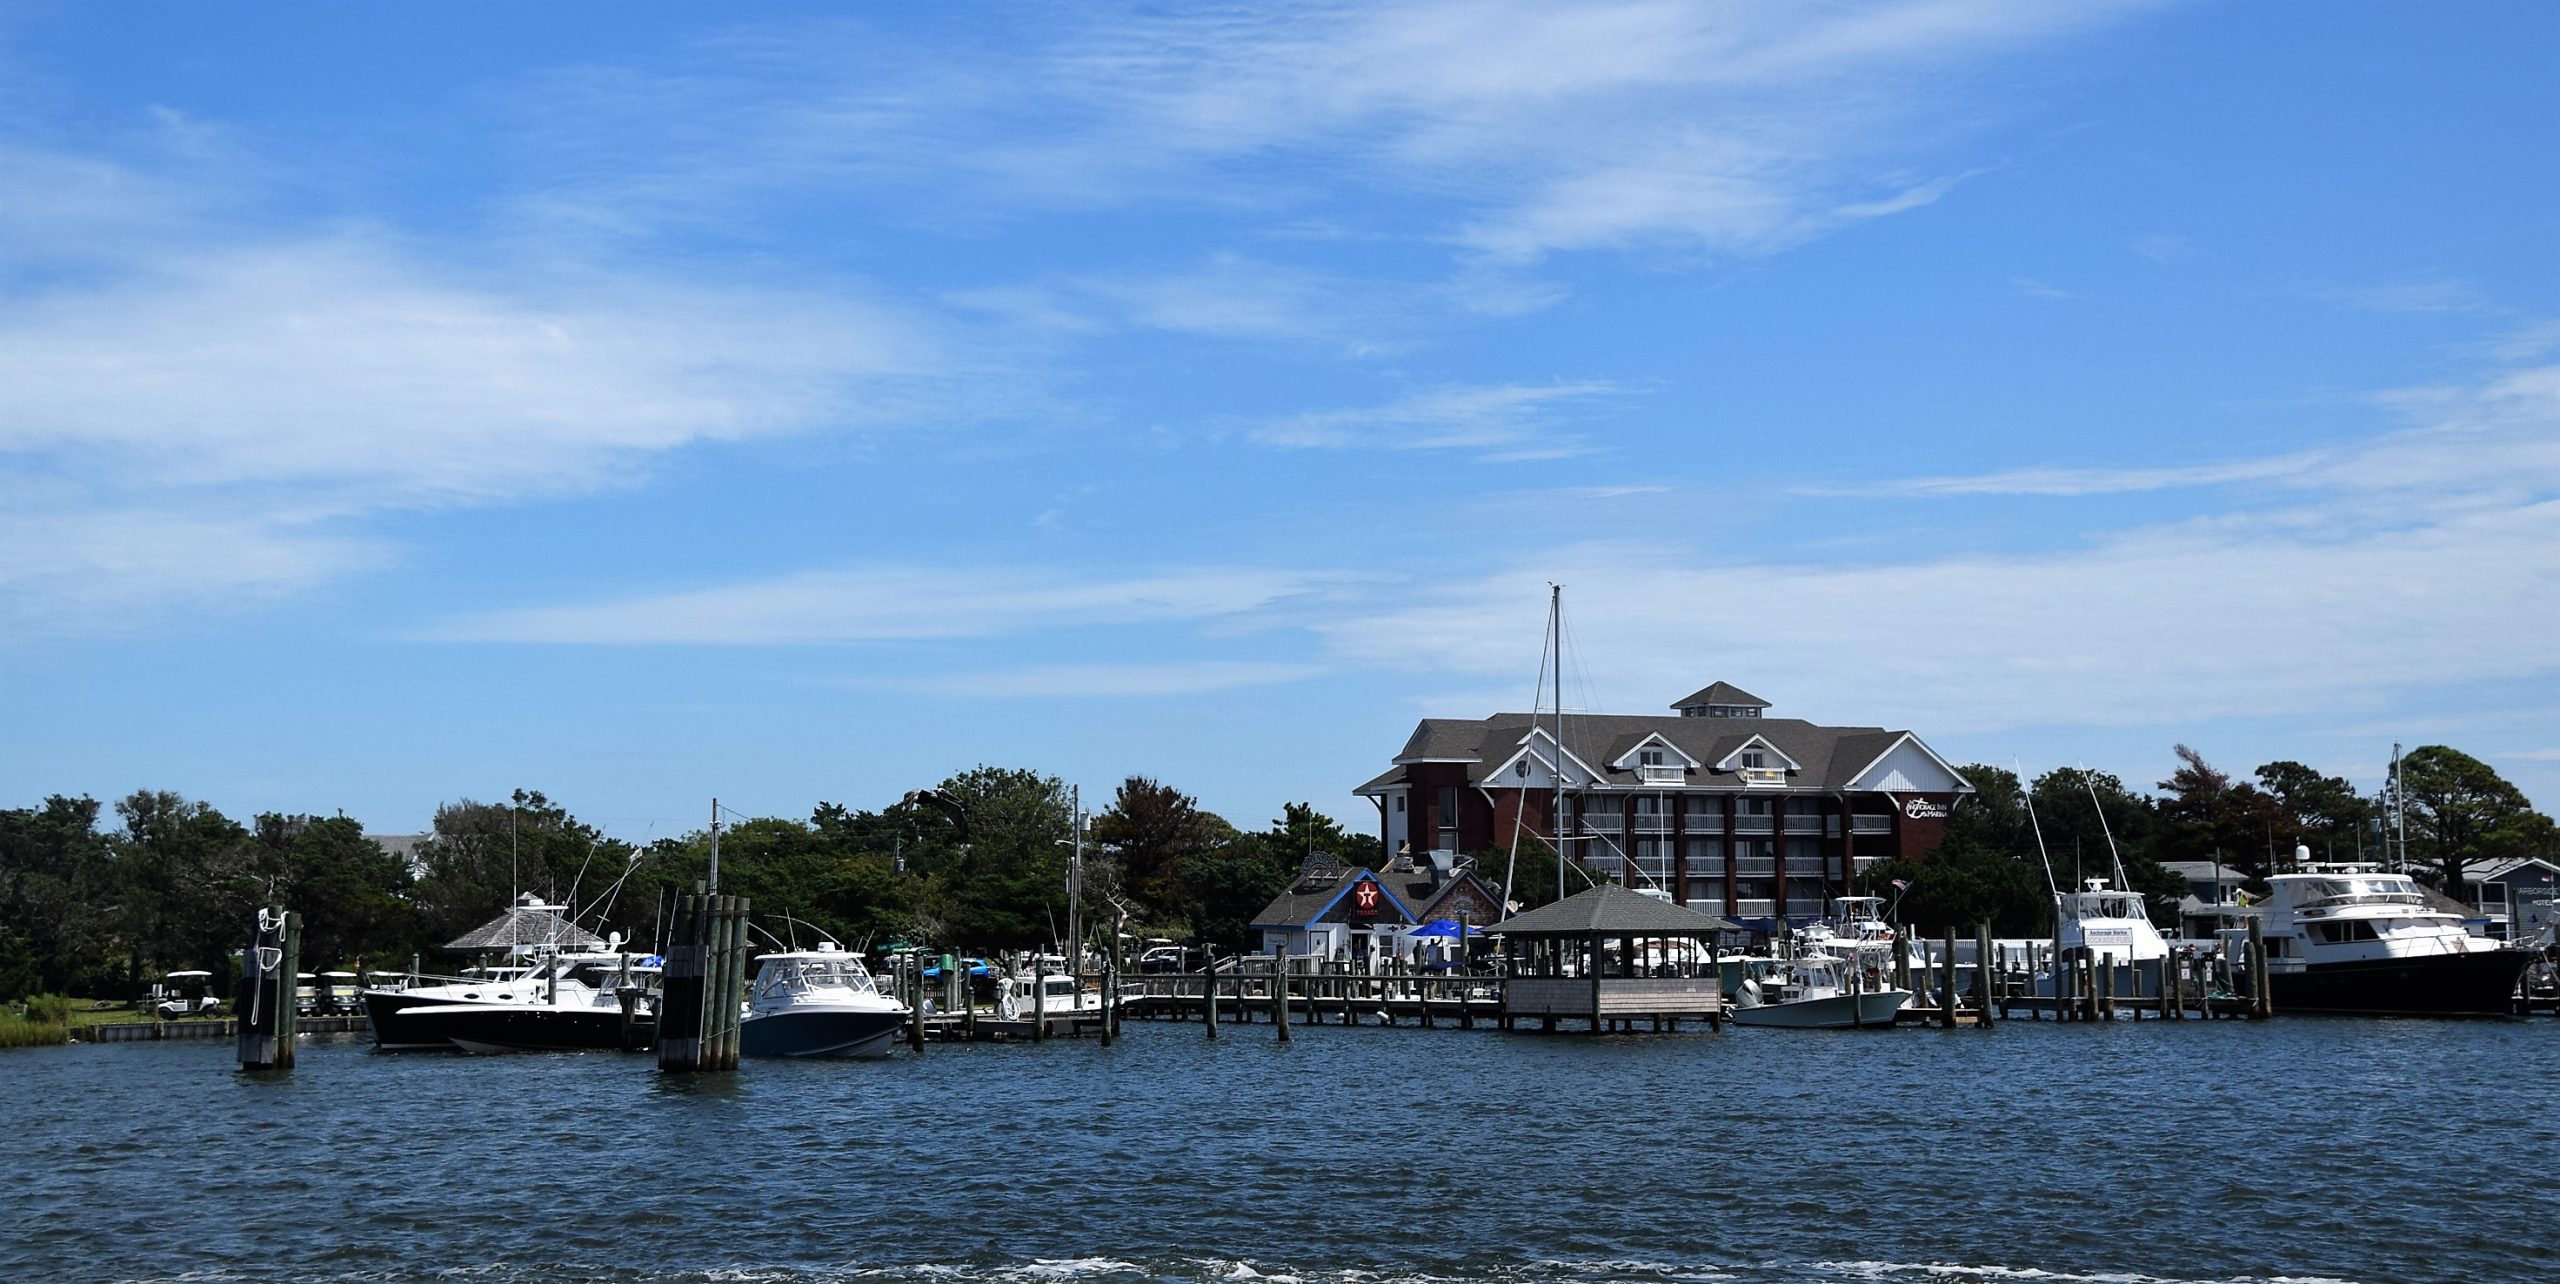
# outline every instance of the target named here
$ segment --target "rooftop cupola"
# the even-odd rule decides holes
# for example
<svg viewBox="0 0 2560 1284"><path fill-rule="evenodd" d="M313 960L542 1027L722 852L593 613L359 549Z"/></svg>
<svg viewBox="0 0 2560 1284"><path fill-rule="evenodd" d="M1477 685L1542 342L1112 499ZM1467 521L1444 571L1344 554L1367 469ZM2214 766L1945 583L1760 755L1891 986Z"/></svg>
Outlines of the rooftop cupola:
<svg viewBox="0 0 2560 1284"><path fill-rule="evenodd" d="M1671 706L1684 717L1759 718L1770 703L1726 682L1716 681Z"/></svg>

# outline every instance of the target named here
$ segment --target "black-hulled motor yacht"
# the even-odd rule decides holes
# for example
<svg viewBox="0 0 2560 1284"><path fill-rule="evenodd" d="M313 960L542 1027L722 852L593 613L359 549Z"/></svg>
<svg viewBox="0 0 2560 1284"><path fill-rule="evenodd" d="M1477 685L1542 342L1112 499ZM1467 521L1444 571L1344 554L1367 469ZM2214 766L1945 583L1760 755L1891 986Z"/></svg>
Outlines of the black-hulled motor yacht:
<svg viewBox="0 0 2560 1284"><path fill-rule="evenodd" d="M2532 954L2468 934L2459 915L2430 907L2412 879L2369 865L2313 865L2305 872L2272 876L2270 896L2260 909L2270 993L2276 1011L2419 1016L2500 1016L2512 1014L2514 990ZM2245 927L2222 930L2230 958L2247 936Z"/></svg>

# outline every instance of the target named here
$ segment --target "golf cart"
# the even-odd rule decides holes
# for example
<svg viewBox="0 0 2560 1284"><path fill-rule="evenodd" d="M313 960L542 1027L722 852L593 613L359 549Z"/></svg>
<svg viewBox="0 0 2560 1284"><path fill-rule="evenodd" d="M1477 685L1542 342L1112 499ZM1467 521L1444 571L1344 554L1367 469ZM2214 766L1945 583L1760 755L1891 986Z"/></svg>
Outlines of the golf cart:
<svg viewBox="0 0 2560 1284"><path fill-rule="evenodd" d="M163 981L155 987L154 1010L157 1016L166 1020L213 1013L219 1009L221 1002L210 990L211 973L203 970L183 970L166 973Z"/></svg>

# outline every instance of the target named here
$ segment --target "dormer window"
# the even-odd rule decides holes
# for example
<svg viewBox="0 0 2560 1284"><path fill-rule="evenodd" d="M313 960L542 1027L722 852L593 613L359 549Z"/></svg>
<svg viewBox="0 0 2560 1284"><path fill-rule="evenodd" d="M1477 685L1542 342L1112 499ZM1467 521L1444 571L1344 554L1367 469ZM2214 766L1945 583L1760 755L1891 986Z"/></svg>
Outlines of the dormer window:
<svg viewBox="0 0 2560 1284"><path fill-rule="evenodd" d="M1766 756L1762 751L1752 750L1743 753L1740 757L1740 765L1747 769L1765 769L1767 765Z"/></svg>
<svg viewBox="0 0 2560 1284"><path fill-rule="evenodd" d="M1662 750L1656 749L1647 749L1640 751L1638 761L1641 766L1656 767L1666 765L1666 757Z"/></svg>

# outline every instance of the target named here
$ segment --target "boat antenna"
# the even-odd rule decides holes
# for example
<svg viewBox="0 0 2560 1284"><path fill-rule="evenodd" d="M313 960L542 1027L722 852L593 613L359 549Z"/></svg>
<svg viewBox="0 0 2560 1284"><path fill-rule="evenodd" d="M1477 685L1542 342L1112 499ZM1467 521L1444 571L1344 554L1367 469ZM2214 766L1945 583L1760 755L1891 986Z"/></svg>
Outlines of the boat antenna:
<svg viewBox="0 0 2560 1284"><path fill-rule="evenodd" d="M2050 891L2053 895L2058 913L2061 902L2061 894L2054 879L2050 857L2041 834L2040 823L2037 818L2032 799L2032 787L2023 770L2023 765L2013 760L2028 815Z"/></svg>
<svg viewBox="0 0 2560 1284"><path fill-rule="evenodd" d="M2102 804L2095 790L2090 771L2083 762L2079 769L2086 790L2090 795L2110 852L2117 888L2126 891L2132 890Z"/></svg>

